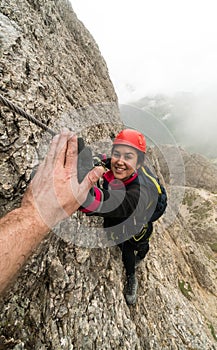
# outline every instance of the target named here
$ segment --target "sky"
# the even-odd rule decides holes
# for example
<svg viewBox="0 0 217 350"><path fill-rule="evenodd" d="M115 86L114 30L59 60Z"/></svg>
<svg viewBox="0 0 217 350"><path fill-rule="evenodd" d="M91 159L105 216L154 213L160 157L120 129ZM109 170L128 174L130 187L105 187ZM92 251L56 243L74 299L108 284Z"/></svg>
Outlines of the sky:
<svg viewBox="0 0 217 350"><path fill-rule="evenodd" d="M110 76L121 104L149 95L160 93L172 94L178 91L198 92L212 90L217 87L217 38L216 1L184 0L136 0L132 1L114 0L71 0L72 7L76 14L93 36L107 64Z"/></svg>

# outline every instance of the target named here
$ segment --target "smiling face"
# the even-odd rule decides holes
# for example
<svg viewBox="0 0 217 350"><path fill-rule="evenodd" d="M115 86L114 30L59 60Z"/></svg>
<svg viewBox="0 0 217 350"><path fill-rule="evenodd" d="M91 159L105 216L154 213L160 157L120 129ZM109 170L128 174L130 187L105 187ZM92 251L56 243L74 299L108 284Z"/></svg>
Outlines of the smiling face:
<svg viewBox="0 0 217 350"><path fill-rule="evenodd" d="M111 169L113 173L115 178L123 181L128 179L135 171L135 170L139 168L137 151L132 147L131 147L124 145L115 145L112 152L111 161Z"/></svg>

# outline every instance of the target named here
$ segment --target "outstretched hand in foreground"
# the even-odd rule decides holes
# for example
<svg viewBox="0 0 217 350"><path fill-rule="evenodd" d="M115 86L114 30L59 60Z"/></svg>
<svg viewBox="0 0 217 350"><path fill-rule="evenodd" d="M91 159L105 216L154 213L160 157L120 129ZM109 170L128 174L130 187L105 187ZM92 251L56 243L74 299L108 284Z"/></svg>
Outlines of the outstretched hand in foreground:
<svg viewBox="0 0 217 350"><path fill-rule="evenodd" d="M52 141L50 148L46 157L38 169L27 190L24 195L20 208L15 209L0 219L0 292L2 292L11 281L29 256L34 250L55 224L69 216L76 211L85 200L90 189L98 179L102 176L104 171L103 167L98 167L93 169L89 172L81 183L78 182L77 175L77 137L72 134L67 128L60 134L55 136Z"/></svg>

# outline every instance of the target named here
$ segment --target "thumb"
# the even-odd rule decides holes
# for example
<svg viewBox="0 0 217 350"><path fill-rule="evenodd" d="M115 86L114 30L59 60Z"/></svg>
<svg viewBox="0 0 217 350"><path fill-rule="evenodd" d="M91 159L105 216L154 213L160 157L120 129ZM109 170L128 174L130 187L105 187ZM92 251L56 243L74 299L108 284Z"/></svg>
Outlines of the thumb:
<svg viewBox="0 0 217 350"><path fill-rule="evenodd" d="M80 185L82 187L82 191L89 191L91 187L93 187L95 183L99 180L100 177L102 177L105 171L105 169L101 166L97 166L99 167L96 167L90 171L88 173Z"/></svg>

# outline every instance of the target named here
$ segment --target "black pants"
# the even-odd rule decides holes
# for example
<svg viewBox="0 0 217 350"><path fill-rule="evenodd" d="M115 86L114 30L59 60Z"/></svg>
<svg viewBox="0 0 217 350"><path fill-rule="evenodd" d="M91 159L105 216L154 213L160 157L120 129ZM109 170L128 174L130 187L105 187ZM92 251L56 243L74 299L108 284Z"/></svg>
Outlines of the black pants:
<svg viewBox="0 0 217 350"><path fill-rule="evenodd" d="M145 235L141 240L136 242L133 238L124 242L121 244L119 246L122 252L122 259L124 266L126 270L126 275L134 274L135 272L135 251L139 252L136 254L141 258L139 259L144 259L149 250L149 242L148 238L149 238L153 230L153 226L151 222L148 227L147 231Z"/></svg>

